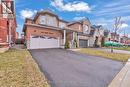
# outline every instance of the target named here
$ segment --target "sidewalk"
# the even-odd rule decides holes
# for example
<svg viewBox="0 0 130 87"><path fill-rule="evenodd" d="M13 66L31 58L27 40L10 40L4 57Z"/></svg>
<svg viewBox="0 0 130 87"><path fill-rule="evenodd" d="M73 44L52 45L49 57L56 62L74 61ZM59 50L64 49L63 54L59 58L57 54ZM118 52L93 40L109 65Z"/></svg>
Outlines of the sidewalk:
<svg viewBox="0 0 130 87"><path fill-rule="evenodd" d="M122 69L113 80L109 85L108 87L130 87L130 58L126 64Z"/></svg>
<svg viewBox="0 0 130 87"><path fill-rule="evenodd" d="M8 47L6 48L0 48L0 53L3 53L9 49Z"/></svg>

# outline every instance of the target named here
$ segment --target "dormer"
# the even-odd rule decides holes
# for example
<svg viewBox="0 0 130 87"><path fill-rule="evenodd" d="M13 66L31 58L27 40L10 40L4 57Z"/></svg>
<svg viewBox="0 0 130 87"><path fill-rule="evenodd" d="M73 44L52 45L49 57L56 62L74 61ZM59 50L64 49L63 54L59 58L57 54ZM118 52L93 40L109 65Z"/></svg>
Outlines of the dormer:
<svg viewBox="0 0 130 87"><path fill-rule="evenodd" d="M67 24L68 27L73 30L79 32L83 32L82 25L82 23L78 21L74 22L71 22Z"/></svg>
<svg viewBox="0 0 130 87"><path fill-rule="evenodd" d="M91 29L91 24L88 18L84 18L84 19L77 21L68 23L68 27L71 28L72 28L77 31L80 32L84 33L85 34L89 34Z"/></svg>

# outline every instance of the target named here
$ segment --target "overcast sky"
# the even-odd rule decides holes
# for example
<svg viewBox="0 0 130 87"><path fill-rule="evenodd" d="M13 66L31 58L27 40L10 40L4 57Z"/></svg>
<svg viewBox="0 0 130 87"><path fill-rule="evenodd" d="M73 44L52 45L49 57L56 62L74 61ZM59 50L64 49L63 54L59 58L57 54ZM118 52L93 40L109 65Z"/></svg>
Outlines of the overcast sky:
<svg viewBox="0 0 130 87"><path fill-rule="evenodd" d="M23 25L26 17L27 18L33 18L33 17L36 13L38 11L46 9L50 9L51 10L60 17L60 18L68 21L79 20L86 17L91 21L92 25L102 25L106 28L112 31L115 18L116 17L122 17L121 19L123 22L120 32L123 34L125 30L125 33L130 35L130 0L16 0L16 14L18 26L17 30L20 34L22 31Z"/></svg>

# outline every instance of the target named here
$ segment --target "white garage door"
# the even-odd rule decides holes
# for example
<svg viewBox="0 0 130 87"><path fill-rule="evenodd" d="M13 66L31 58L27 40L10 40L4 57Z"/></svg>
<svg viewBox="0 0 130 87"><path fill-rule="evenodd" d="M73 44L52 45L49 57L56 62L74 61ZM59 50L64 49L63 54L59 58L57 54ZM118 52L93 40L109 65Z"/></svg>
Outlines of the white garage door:
<svg viewBox="0 0 130 87"><path fill-rule="evenodd" d="M30 49L34 49L47 48L59 48L60 47L59 44L59 40L60 39L51 37L41 36L33 36L32 38L31 36L29 43L28 41L28 45L27 48Z"/></svg>

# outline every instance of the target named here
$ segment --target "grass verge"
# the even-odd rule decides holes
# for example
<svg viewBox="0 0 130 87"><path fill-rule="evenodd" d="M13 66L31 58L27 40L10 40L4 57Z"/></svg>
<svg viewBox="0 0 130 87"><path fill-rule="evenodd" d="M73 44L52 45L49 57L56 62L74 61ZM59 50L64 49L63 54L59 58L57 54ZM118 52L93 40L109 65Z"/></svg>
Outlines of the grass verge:
<svg viewBox="0 0 130 87"><path fill-rule="evenodd" d="M113 49L119 50L123 50L130 51L130 47L116 47Z"/></svg>
<svg viewBox="0 0 130 87"><path fill-rule="evenodd" d="M12 49L14 50L10 50L4 53L1 53L0 56L0 87L50 87L42 73L40 71L37 65L33 59L32 58L30 54L27 50L16 50Z"/></svg>
<svg viewBox="0 0 130 87"><path fill-rule="evenodd" d="M125 62L130 58L130 55L128 54L117 53L113 53L102 51L89 48L81 48L79 51L79 52L84 53L90 55L98 56L111 59L120 61Z"/></svg>

